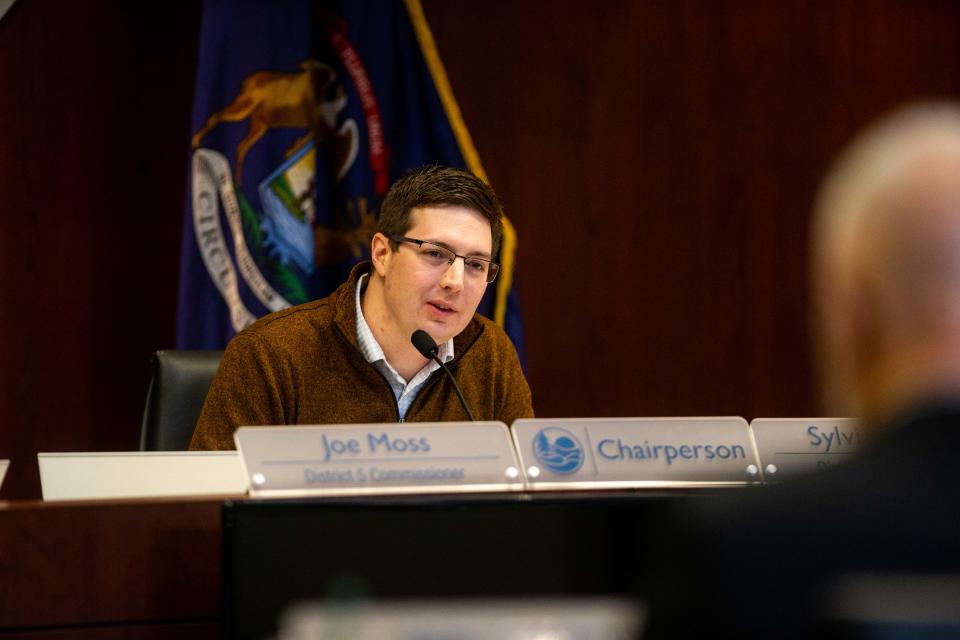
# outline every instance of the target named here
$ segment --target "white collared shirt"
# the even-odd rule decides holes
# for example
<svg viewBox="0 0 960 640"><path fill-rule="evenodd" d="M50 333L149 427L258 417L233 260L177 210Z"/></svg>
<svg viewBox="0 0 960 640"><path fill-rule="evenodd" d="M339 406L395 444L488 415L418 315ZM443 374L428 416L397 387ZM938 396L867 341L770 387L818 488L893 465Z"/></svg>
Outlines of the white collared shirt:
<svg viewBox="0 0 960 640"><path fill-rule="evenodd" d="M366 360L378 369L388 382L394 393L398 408L400 419L403 420L409 407L432 373L440 368L438 364L432 359L408 382L392 367L386 359L381 347L372 333L362 313L361 297L366 273L357 280L356 295L356 329L359 346ZM454 358L454 347L452 338L438 348L438 356L445 364Z"/></svg>

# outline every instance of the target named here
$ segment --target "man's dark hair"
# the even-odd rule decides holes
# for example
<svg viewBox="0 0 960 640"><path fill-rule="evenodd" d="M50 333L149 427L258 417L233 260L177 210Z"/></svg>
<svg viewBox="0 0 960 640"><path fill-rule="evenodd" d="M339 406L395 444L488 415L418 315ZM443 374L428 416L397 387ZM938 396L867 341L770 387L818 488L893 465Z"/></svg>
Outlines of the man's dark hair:
<svg viewBox="0 0 960 640"><path fill-rule="evenodd" d="M377 230L389 238L395 235L405 235L411 226L410 216L412 209L420 207L458 206L478 212L488 220L491 226L493 255L497 255L503 231L502 210L498 199L492 188L474 175L463 170L437 165L430 165L409 171L394 183L383 201ZM396 250L396 245L391 240L391 246Z"/></svg>

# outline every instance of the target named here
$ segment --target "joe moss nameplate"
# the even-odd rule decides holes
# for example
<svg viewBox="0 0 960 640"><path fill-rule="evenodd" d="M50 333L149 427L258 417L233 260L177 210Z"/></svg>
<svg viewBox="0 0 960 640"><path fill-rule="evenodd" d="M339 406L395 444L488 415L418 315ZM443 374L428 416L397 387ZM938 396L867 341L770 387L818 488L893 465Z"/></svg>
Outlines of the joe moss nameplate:
<svg viewBox="0 0 960 640"><path fill-rule="evenodd" d="M776 481L795 476L825 470L846 460L859 445L862 437L854 419L848 418L795 418L767 419L759 418L752 421L751 426L758 449L765 481Z"/></svg>
<svg viewBox="0 0 960 640"><path fill-rule="evenodd" d="M518 420L512 425L513 435L530 487L542 489L565 488L678 487L708 485L740 485L760 481L756 451L745 419L737 417L705 417L701 418L619 418Z"/></svg>
<svg viewBox="0 0 960 640"><path fill-rule="evenodd" d="M256 496L339 495L490 491L520 489L524 488L524 478L517 461L506 425L500 422L447 422L443 423L338 425L283 427L244 427L237 430L234 437L250 484L250 494Z"/></svg>

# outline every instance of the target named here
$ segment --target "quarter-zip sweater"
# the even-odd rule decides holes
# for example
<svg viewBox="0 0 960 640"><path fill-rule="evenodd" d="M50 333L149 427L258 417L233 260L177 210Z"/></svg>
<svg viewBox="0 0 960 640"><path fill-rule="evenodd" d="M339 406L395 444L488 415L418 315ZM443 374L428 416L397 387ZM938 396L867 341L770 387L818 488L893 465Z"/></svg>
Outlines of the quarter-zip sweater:
<svg viewBox="0 0 960 640"><path fill-rule="evenodd" d="M190 445L191 450L234 449L233 433L239 426L301 425L399 422L396 398L387 380L361 353L356 336L355 295L358 277L369 270L369 262L355 266L348 280L328 297L267 315L236 335L228 345L210 389ZM447 365L457 379L466 400L478 420L498 420L510 425L515 419L533 417L531 394L512 343L497 324L475 314L464 330L454 338L454 359ZM411 422L468 420L448 377L440 370L434 372L409 408L405 420Z"/></svg>

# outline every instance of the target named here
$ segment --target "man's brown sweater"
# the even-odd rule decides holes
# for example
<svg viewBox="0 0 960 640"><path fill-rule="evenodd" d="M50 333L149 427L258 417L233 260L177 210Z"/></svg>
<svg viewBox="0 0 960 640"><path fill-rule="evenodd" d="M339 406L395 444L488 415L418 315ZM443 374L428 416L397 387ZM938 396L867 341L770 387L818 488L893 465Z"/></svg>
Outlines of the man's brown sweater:
<svg viewBox="0 0 960 640"><path fill-rule="evenodd" d="M364 358L357 341L355 296L357 279L370 268L365 262L354 269L349 279L328 297L270 314L235 336L228 346L211 387L190 445L191 450L234 449L233 433L239 426L399 422L399 414L393 390L379 371ZM455 359L448 364L477 420L499 420L509 425L516 419L533 417L531 394L512 343L497 325L477 314L454 340ZM409 422L467 420L466 415L446 374L435 370L409 408L404 419Z"/></svg>

